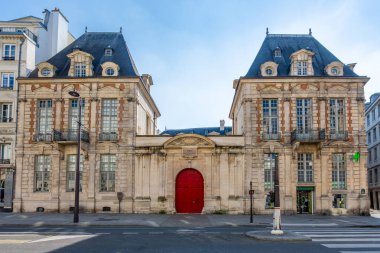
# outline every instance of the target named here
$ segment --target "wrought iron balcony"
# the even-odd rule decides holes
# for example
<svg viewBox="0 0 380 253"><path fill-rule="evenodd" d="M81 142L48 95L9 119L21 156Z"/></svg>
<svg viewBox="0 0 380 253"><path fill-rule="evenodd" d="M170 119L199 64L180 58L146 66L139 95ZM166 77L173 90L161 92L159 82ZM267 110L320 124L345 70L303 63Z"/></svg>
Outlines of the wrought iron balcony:
<svg viewBox="0 0 380 253"><path fill-rule="evenodd" d="M301 142L320 142L324 140L325 140L325 129L321 129L323 130L312 130L302 131L296 130L292 131L291 136L291 142L296 142L294 141Z"/></svg>
<svg viewBox="0 0 380 253"><path fill-rule="evenodd" d="M273 133L263 132L262 135L262 139L265 140L279 140L280 138L280 133L278 132Z"/></svg>
<svg viewBox="0 0 380 253"><path fill-rule="evenodd" d="M348 140L348 132L346 131L331 131L329 135L329 139L332 140L340 140L344 141Z"/></svg>
<svg viewBox="0 0 380 253"><path fill-rule="evenodd" d="M2 159L1 157L0 162L0 164L10 164L10 159Z"/></svg>
<svg viewBox="0 0 380 253"><path fill-rule="evenodd" d="M111 132L109 133L100 133L99 136L99 141L118 141L118 134L115 132Z"/></svg>
<svg viewBox="0 0 380 253"><path fill-rule="evenodd" d="M0 119L0 122L5 123L7 123L8 121L8 123L13 121L13 118L9 117L9 118L4 117Z"/></svg>
<svg viewBox="0 0 380 253"><path fill-rule="evenodd" d="M36 142L52 142L53 140L53 134L49 133L38 133L33 136L33 140Z"/></svg>
<svg viewBox="0 0 380 253"><path fill-rule="evenodd" d="M4 56L1 58L5 61L14 61L15 60L15 56Z"/></svg>
<svg viewBox="0 0 380 253"><path fill-rule="evenodd" d="M61 142L76 142L77 140L77 138L78 130L74 129L69 129L71 130L63 131L59 131L55 130L53 131L54 135L54 141ZM89 143L89 135L87 131L83 130L82 129L81 136L81 140L85 142Z"/></svg>
<svg viewBox="0 0 380 253"><path fill-rule="evenodd" d="M0 34L18 35L22 35L23 34L28 37L36 43L38 43L38 37L32 32L27 28L23 27L0 27Z"/></svg>

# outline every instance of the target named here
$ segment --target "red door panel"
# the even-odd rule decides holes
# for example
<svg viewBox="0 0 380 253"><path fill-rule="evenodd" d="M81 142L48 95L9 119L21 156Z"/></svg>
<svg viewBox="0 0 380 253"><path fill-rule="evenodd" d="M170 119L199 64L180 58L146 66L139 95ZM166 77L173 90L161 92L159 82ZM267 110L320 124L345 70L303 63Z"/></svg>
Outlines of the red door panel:
<svg viewBox="0 0 380 253"><path fill-rule="evenodd" d="M201 174L197 170L193 169L185 169L178 174L176 181L176 207L177 213L201 213L204 205L204 187L203 178Z"/></svg>

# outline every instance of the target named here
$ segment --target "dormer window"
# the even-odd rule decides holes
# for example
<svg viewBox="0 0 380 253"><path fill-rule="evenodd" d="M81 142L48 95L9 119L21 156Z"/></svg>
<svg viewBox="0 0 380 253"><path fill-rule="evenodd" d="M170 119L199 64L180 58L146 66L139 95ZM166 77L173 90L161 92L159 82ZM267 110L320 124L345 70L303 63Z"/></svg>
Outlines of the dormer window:
<svg viewBox="0 0 380 253"><path fill-rule="evenodd" d="M300 76L306 76L307 74L307 65L308 65L307 61L298 61L297 64L297 75Z"/></svg>
<svg viewBox="0 0 380 253"><path fill-rule="evenodd" d="M311 49L308 48L306 49L302 49L295 52L290 56L291 62L290 75L295 76L310 76L314 75L313 63L313 57L315 53L309 50Z"/></svg>
<svg viewBox="0 0 380 253"><path fill-rule="evenodd" d="M107 68L106 71L106 75L109 76L113 76L115 72L113 68Z"/></svg>
<svg viewBox="0 0 380 253"><path fill-rule="evenodd" d="M82 63L75 63L75 77L86 77L86 64Z"/></svg>
<svg viewBox="0 0 380 253"><path fill-rule="evenodd" d="M50 76L51 72L51 69L49 68L43 68L41 71L41 75L45 77L46 77Z"/></svg>
<svg viewBox="0 0 380 253"><path fill-rule="evenodd" d="M331 69L331 74L334 75L338 75L339 72L337 68L335 67Z"/></svg>
<svg viewBox="0 0 380 253"><path fill-rule="evenodd" d="M265 69L265 73L269 76L272 76L273 75L273 71L272 68L269 67Z"/></svg>
<svg viewBox="0 0 380 253"><path fill-rule="evenodd" d="M269 61L262 64L261 63L260 69L261 75L265 77L266 76L277 76L277 72L278 64L272 61Z"/></svg>
<svg viewBox="0 0 380 253"><path fill-rule="evenodd" d="M118 76L119 74L119 65L115 64L117 63L112 62L108 61L110 62L105 62L101 64L102 70L102 76Z"/></svg>
<svg viewBox="0 0 380 253"><path fill-rule="evenodd" d="M282 55L281 54L281 50L278 46L274 51L274 57L281 57Z"/></svg>
<svg viewBox="0 0 380 253"><path fill-rule="evenodd" d="M325 67L325 72L330 76L343 76L343 70L344 64L338 61L333 61L335 62L332 62Z"/></svg>
<svg viewBox="0 0 380 253"><path fill-rule="evenodd" d="M112 56L112 49L108 48L106 49L105 50L105 56Z"/></svg>

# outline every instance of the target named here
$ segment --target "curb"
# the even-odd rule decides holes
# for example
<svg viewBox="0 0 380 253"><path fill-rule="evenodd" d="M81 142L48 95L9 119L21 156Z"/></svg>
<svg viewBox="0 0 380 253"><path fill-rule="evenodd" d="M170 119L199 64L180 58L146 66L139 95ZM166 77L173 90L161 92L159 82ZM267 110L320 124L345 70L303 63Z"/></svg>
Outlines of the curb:
<svg viewBox="0 0 380 253"><path fill-rule="evenodd" d="M294 233L285 231L283 235L273 235L268 231L250 231L245 234L248 237L253 238L258 240L271 241L311 241L311 238Z"/></svg>

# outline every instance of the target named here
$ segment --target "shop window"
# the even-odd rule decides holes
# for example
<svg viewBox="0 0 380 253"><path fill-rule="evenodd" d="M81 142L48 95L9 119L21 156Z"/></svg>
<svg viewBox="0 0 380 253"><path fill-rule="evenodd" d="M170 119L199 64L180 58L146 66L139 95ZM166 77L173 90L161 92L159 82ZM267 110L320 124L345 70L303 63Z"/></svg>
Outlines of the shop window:
<svg viewBox="0 0 380 253"><path fill-rule="evenodd" d="M342 194L334 194L333 196L333 200L332 202L333 208L346 208L346 195Z"/></svg>

